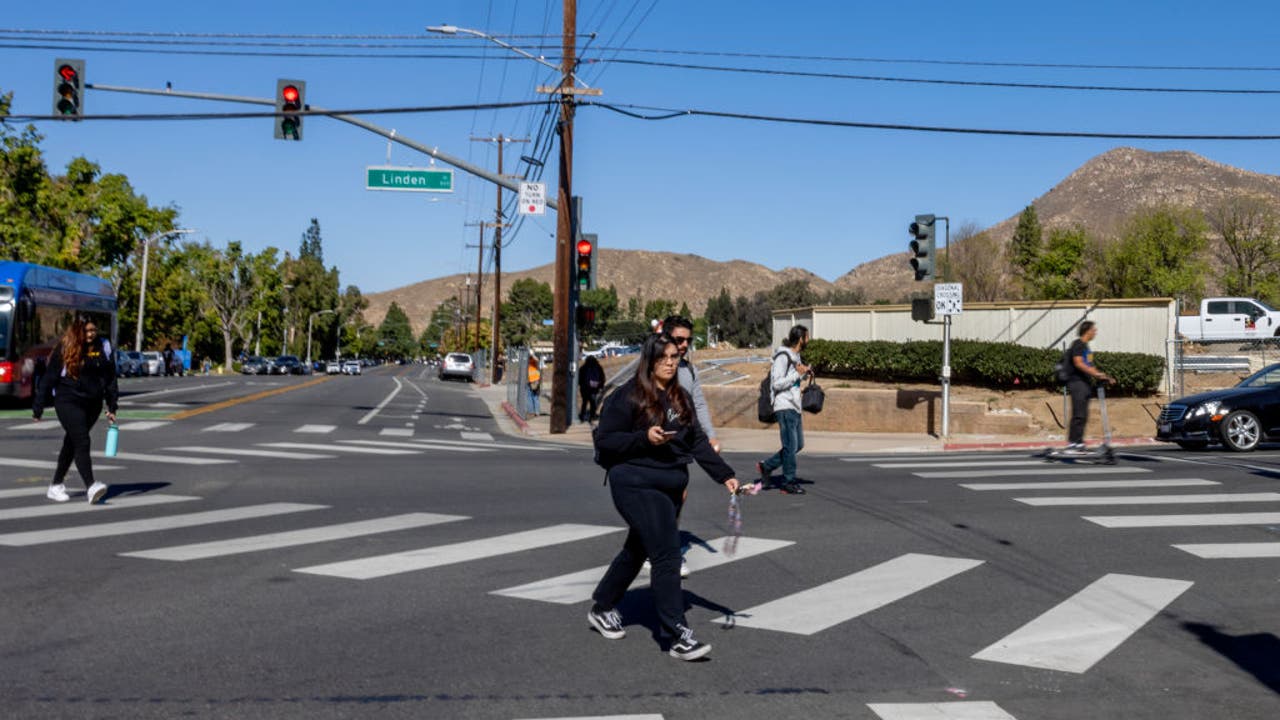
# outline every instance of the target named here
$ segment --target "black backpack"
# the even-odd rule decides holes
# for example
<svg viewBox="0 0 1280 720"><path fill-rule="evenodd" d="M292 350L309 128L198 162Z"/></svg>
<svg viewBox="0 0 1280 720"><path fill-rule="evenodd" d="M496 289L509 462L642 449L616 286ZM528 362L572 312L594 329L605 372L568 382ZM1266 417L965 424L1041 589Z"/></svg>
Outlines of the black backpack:
<svg viewBox="0 0 1280 720"><path fill-rule="evenodd" d="M771 372L773 363L779 355L786 354L780 350L771 357L769 370L760 383L757 404L757 413L759 422L770 424L776 422L776 414L773 408L773 393L771 385ZM788 362L790 367L791 360L788 354Z"/></svg>
<svg viewBox="0 0 1280 720"><path fill-rule="evenodd" d="M1073 373L1072 360L1070 356L1070 351L1068 348L1063 354L1059 361L1055 363L1054 370L1056 380L1063 383L1066 383L1071 380Z"/></svg>

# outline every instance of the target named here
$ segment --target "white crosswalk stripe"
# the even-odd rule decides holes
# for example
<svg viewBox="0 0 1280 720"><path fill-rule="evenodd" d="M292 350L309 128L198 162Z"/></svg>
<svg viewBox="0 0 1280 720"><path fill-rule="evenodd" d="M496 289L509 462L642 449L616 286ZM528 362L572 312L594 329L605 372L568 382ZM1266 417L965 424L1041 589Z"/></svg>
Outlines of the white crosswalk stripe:
<svg viewBox="0 0 1280 720"><path fill-rule="evenodd" d="M225 448L202 446L179 446L162 448L165 451L216 454L214 455L229 455L243 457L257 457L300 460L331 459L337 456L329 454L292 452L284 451L263 450L248 448Z"/></svg>
<svg viewBox="0 0 1280 720"><path fill-rule="evenodd" d="M994 702L969 702L923 703L882 703L868 704L868 708L883 720L1017 720Z"/></svg>
<svg viewBox="0 0 1280 720"><path fill-rule="evenodd" d="M595 587L603 576L608 566L602 566L491 592L496 595L561 604L571 604L589 600ZM725 537L710 541L711 550L701 545L691 546L686 556L690 570L699 573L714 567L755 556L794 544L788 541L741 537L734 555L730 556L713 548L723 547ZM643 572L632 585L632 589L648 587L650 578Z"/></svg>
<svg viewBox="0 0 1280 720"><path fill-rule="evenodd" d="M995 643L971 656L981 660L1074 673L1084 673L1115 649L1191 586L1189 581L1118 574L1107 574L1065 601Z"/></svg>
<svg viewBox="0 0 1280 720"><path fill-rule="evenodd" d="M220 423L203 429L204 432L241 432L250 428L254 427L255 423L239 423L229 422L227 423Z"/></svg>
<svg viewBox="0 0 1280 720"><path fill-rule="evenodd" d="M195 457L124 452L119 452L111 459L121 461L127 461L165 463L188 465L203 465L232 464L238 462L234 460L202 457ZM102 451L93 451L91 456L99 458L106 457Z"/></svg>
<svg viewBox="0 0 1280 720"><path fill-rule="evenodd" d="M1275 512L1267 513L1242 513L1200 514L1120 516L1087 516L1083 519L1108 528L1191 527L1246 525L1266 525L1280 523L1280 513Z"/></svg>
<svg viewBox="0 0 1280 720"><path fill-rule="evenodd" d="M260 443L260 447L267 447L306 450L321 452L346 452L362 454L395 455L408 455L418 453L422 450L397 449L374 447L363 447L348 445L331 445L285 442Z"/></svg>
<svg viewBox="0 0 1280 720"><path fill-rule="evenodd" d="M469 519L465 516L447 515L428 513L409 513L389 517L290 531L235 538L227 540L183 545L133 552L122 553L121 556L172 561L187 561L269 550L338 540L421 527Z"/></svg>
<svg viewBox="0 0 1280 720"><path fill-rule="evenodd" d="M743 627L766 629L803 635L811 635L869 612L983 564L980 560L909 553L837 580L760 605L740 611L737 615L717 622Z"/></svg>
<svg viewBox="0 0 1280 720"><path fill-rule="evenodd" d="M523 444L513 443L465 441L441 439L415 438L409 442L418 443L425 443L435 445L451 445L467 447L477 447L487 449L495 448L525 450L544 452L564 452L566 448L539 444L534 442Z"/></svg>
<svg viewBox="0 0 1280 720"><path fill-rule="evenodd" d="M0 500L12 498L41 496L45 495L47 489L47 485L42 484L38 486L15 488L0 490ZM99 469L95 467L95 470Z"/></svg>
<svg viewBox="0 0 1280 720"><path fill-rule="evenodd" d="M0 466L15 467L52 470L56 468L56 462L45 460L35 460L16 458L0 458ZM93 469L95 472L101 470L117 470L122 468L118 466L100 465L95 463ZM74 466L71 471L75 471Z"/></svg>
<svg viewBox="0 0 1280 720"><path fill-rule="evenodd" d="M1101 466L1081 466L1077 467L1049 467L1031 473L1027 470L971 470L928 472L916 472L912 474L921 478L956 479L1023 476L1031 475L1039 476L1126 474L1149 473L1150 469L1131 467Z"/></svg>
<svg viewBox="0 0 1280 720"><path fill-rule="evenodd" d="M0 521L80 514L87 512L96 512L108 509L126 509L189 501L200 500L200 497L157 494L132 497L109 498L106 503L93 505L83 502L49 503L43 505L0 509ZM44 494L44 488L41 488L40 496ZM83 499L83 492L78 499Z"/></svg>
<svg viewBox="0 0 1280 720"><path fill-rule="evenodd" d="M1032 506L1071 506L1173 504L1253 503L1260 502L1280 502L1280 493L1263 492L1261 493L1215 493L1180 495L1098 496L1066 496L1056 497L1014 498L1015 501Z"/></svg>
<svg viewBox="0 0 1280 720"><path fill-rule="evenodd" d="M1134 480L1068 481L1052 481L1005 483L984 483L960 484L962 488L979 491L1024 490L1064 490L1118 488L1151 488L1220 485L1215 481L1193 478L1184 479Z"/></svg>
<svg viewBox="0 0 1280 720"><path fill-rule="evenodd" d="M412 437L414 433L413 427L397 428L387 427L382 429L378 432L380 436L404 437Z"/></svg>
<svg viewBox="0 0 1280 720"><path fill-rule="evenodd" d="M150 430L172 425L171 421L131 421L119 423L119 431L129 431L127 432Z"/></svg>
<svg viewBox="0 0 1280 720"><path fill-rule="evenodd" d="M664 716L660 714L628 714L626 715L590 716L558 717L548 718L530 718L521 720L664 720Z"/></svg>
<svg viewBox="0 0 1280 720"><path fill-rule="evenodd" d="M270 503L258 505L168 516L139 520L117 522L35 531L19 532L0 535L0 545L11 546L25 546L165 530L264 517L299 512L324 509L329 506L292 503Z"/></svg>
<svg viewBox="0 0 1280 720"><path fill-rule="evenodd" d="M492 442L494 439L490 433L486 432L472 432L464 431L459 434L463 440L488 442Z"/></svg>
<svg viewBox="0 0 1280 720"><path fill-rule="evenodd" d="M490 448L454 445L437 443L384 441L366 440L342 440L338 442L350 445L403 448L415 451L438 450L444 450L458 452L493 452Z"/></svg>
<svg viewBox="0 0 1280 720"><path fill-rule="evenodd" d="M336 430L337 426L333 425L317 424L304 424L293 431L294 433L313 434L325 434L330 433Z"/></svg>
<svg viewBox="0 0 1280 720"><path fill-rule="evenodd" d="M968 452L958 453L949 452L941 455L937 453L921 454L914 454L908 453L889 455L869 456L848 456L839 458L842 462L859 463L878 463L919 462L923 463L934 462L944 462L974 460L979 461L1002 460L1018 460L1027 461L1031 459L1027 453L1001 454L995 454ZM1043 464L1045 460L1041 459L1037 463Z"/></svg>
<svg viewBox="0 0 1280 720"><path fill-rule="evenodd" d="M872 467L888 469L918 469L941 468L982 467L994 467L1045 466L1044 460L1027 459L1017 460L983 460L952 461L942 462L918 462L874 463Z"/></svg>
<svg viewBox="0 0 1280 720"><path fill-rule="evenodd" d="M8 429L16 431L23 430L49 430L60 429L61 425L55 420L51 420L46 418L41 421L9 426Z"/></svg>
<svg viewBox="0 0 1280 720"><path fill-rule="evenodd" d="M1244 542L1240 543L1192 544L1174 544L1172 547L1204 559L1237 559L1260 558L1275 558L1280 557L1280 542Z"/></svg>
<svg viewBox="0 0 1280 720"><path fill-rule="evenodd" d="M562 524L544 528L481 539L341 562L296 569L295 572L363 580L425 569L561 544L621 531L623 528L577 524Z"/></svg>

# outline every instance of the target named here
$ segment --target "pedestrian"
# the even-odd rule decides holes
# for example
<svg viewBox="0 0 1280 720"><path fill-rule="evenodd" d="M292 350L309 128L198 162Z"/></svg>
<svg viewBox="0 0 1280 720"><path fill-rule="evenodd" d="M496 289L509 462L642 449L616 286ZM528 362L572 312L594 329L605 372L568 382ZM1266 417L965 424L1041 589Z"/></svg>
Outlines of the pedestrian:
<svg viewBox="0 0 1280 720"><path fill-rule="evenodd" d="M1095 368L1093 354L1089 344L1097 335L1097 325L1092 321L1087 320L1080 323L1078 330L1078 337L1067 350L1069 376L1067 388L1071 398L1072 409L1066 453L1082 453L1086 451L1084 436L1090 399L1096 382L1111 382L1113 378Z"/></svg>
<svg viewBox="0 0 1280 720"><path fill-rule="evenodd" d="M527 383L530 415L535 417L540 415L540 393L541 371L536 353L530 352L527 368Z"/></svg>
<svg viewBox="0 0 1280 720"><path fill-rule="evenodd" d="M659 635L670 642L668 654L683 660L695 660L708 654L711 646L696 639L686 621L679 569L681 554L677 517L688 482L688 463L695 462L716 481L722 483L732 495L740 486L731 467L714 451L696 418L689 393L680 386L677 370L681 352L668 335L649 335L642 346L640 370L607 399L594 436L595 449L608 467L607 480L615 507L629 527L625 542L593 592L593 605L588 614L588 623L607 639L620 639L627 633L616 607L648 558L651 562L651 586L660 625Z"/></svg>
<svg viewBox="0 0 1280 720"><path fill-rule="evenodd" d="M167 343L162 353L164 367L163 371L163 375L167 377L174 375L174 352L170 344Z"/></svg>
<svg viewBox="0 0 1280 720"><path fill-rule="evenodd" d="M88 503L95 504L107 494L108 486L94 479L90 455L90 431L101 413L105 402L107 419L114 424L117 407L118 390L115 365L109 341L98 337L96 323L92 320L76 319L67 329L54 349L41 385L33 399L33 420L40 422L44 408L51 395L57 418L65 433L52 480L46 497L57 502L70 500L63 480L73 461L87 489Z"/></svg>
<svg viewBox="0 0 1280 720"><path fill-rule="evenodd" d="M580 398L580 405L579 420L583 423L593 422L598 417L600 394L603 388L605 377L604 371L597 358L593 356L587 356L578 372L578 386Z"/></svg>
<svg viewBox="0 0 1280 720"><path fill-rule="evenodd" d="M796 456L804 447L801 406L801 381L811 373L811 367L801 362L801 353L809 341L809 329L801 324L790 328L786 342L774 353L770 370L772 396L772 406L776 414L781 440L781 449L769 458L755 465L764 485L768 487L773 469L782 468L783 480L780 490L788 494L804 494L805 490L796 479Z"/></svg>

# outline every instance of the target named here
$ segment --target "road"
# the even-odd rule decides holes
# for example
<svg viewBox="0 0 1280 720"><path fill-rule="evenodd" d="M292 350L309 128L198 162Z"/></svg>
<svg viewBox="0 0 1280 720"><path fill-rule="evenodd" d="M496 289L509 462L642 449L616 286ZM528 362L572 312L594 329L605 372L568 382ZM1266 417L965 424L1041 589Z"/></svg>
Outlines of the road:
<svg viewBox="0 0 1280 720"><path fill-rule="evenodd" d="M1024 453L800 457L806 496L767 492L743 500L744 533L732 557L725 551L726 495L696 469L682 525L690 540L689 620L714 647L708 662L682 663L661 652L648 589L635 587L621 605L629 636L608 642L585 625L589 591L625 534L588 449L506 436L469 384L439 382L420 366L379 368L359 378L156 378L123 382L121 454L95 464L112 489L104 506L48 503L42 494L61 435L55 422L0 419L0 551L5 620L0 626L0 716L16 718L700 718L1031 719L1128 718L1275 718L1280 711L1280 652L1275 611L1280 565L1280 451L1243 456L1165 451L1123 452L1116 466L1049 465ZM730 453L733 466L748 469L755 456Z"/></svg>

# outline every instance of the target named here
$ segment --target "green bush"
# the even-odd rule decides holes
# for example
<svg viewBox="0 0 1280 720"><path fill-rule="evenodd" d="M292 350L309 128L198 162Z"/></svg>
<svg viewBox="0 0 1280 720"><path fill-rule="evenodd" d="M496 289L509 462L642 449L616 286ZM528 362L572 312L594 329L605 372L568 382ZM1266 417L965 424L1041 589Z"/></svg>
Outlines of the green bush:
<svg viewBox="0 0 1280 720"><path fill-rule="evenodd" d="M804 351L805 360L824 376L852 378L883 382L935 382L941 370L942 341L913 341L901 343L885 341L847 341L813 340ZM1058 388L1061 384L1054 378L1054 366L1063 354L1059 350L1037 348L1006 343L959 340L952 342L951 366L953 382L995 388ZM1157 355L1112 352L1095 354L1096 366L1116 379L1111 392L1118 394L1149 394L1158 391L1163 376L1165 360Z"/></svg>

